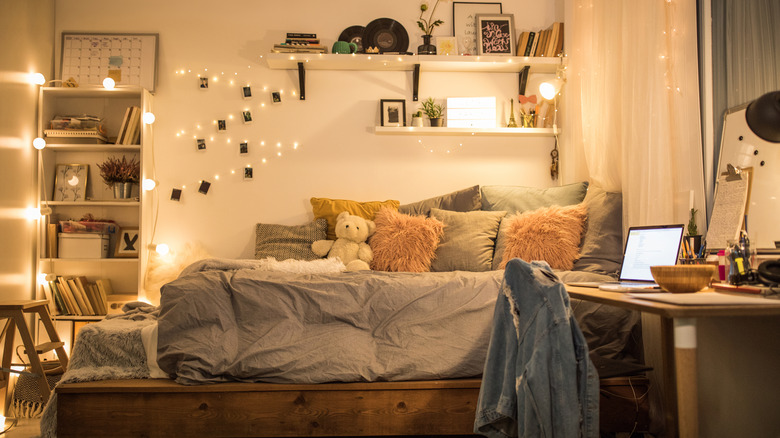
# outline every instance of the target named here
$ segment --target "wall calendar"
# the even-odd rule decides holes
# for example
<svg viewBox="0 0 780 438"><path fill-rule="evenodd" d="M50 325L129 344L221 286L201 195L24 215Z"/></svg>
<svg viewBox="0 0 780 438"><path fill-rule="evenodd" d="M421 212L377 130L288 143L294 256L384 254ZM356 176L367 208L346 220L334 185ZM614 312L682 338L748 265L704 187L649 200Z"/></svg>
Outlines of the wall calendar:
<svg viewBox="0 0 780 438"><path fill-rule="evenodd" d="M156 82L156 71L158 44L158 34L120 34L98 33L76 33L62 32L61 79L66 80L72 78L80 85L101 85L106 77L113 78L117 86L131 86L142 87L154 93Z"/></svg>

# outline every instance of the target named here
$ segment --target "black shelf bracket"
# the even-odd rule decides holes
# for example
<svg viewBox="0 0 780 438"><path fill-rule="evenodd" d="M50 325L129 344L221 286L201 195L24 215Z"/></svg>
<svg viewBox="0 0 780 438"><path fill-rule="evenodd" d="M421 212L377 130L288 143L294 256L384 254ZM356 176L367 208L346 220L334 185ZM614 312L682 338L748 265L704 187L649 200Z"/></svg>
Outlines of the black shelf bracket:
<svg viewBox="0 0 780 438"><path fill-rule="evenodd" d="M420 65L419 63L414 65L413 76L413 101L418 101L419 87L420 69Z"/></svg>
<svg viewBox="0 0 780 438"><path fill-rule="evenodd" d="M526 65L521 70L518 75L519 81L519 95L525 95L525 94L530 66Z"/></svg>
<svg viewBox="0 0 780 438"><path fill-rule="evenodd" d="M296 64L298 65L299 87L299 100L305 100L305 70L303 61Z"/></svg>

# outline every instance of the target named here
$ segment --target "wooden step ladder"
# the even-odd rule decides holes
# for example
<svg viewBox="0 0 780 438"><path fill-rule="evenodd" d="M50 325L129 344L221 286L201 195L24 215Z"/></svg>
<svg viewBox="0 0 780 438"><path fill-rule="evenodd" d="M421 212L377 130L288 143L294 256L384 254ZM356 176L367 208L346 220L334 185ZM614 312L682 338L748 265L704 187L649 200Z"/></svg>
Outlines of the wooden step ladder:
<svg viewBox="0 0 780 438"><path fill-rule="evenodd" d="M2 355L2 372L0 376L0 389L8 387L10 373L21 373L30 374L38 379L43 403L48 401L51 392L46 375L63 372L67 369L68 357L66 352L52 321L49 313L47 300L9 300L0 302L0 319L6 319L4 330L5 340ZM30 371L19 371L11 369L11 361L13 354L14 341L16 330L18 330L30 363ZM50 341L36 346L33 341L29 328L25 320L25 313L37 313L46 330ZM60 366L54 369L45 371L41 361L39 355L52 350L56 351Z"/></svg>

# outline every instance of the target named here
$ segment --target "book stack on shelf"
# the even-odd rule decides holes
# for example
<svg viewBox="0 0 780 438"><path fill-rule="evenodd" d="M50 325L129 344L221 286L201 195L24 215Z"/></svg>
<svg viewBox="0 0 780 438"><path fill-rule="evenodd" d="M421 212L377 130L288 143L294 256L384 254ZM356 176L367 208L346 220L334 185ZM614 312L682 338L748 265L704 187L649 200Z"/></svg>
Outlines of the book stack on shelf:
<svg viewBox="0 0 780 438"><path fill-rule="evenodd" d="M57 276L55 280L43 281L42 286L44 295L49 302L50 311L54 315L95 316L106 315L108 311L108 296L113 293L110 280L106 278L100 278L93 282L89 282L85 276Z"/></svg>
<svg viewBox="0 0 780 438"><path fill-rule="evenodd" d="M139 107L135 106L131 106L127 108L115 142L115 144L131 145L140 144L140 136L141 130L140 126L141 118L141 111Z"/></svg>
<svg viewBox="0 0 780 438"><path fill-rule="evenodd" d="M321 44L315 33L287 33L285 43L275 44L272 51L274 53L327 53L327 48Z"/></svg>
<svg viewBox="0 0 780 438"><path fill-rule="evenodd" d="M521 32L518 39L517 48L517 56L535 57L554 57L561 56L563 52L563 40L564 38L562 22L556 22L548 28L536 32L530 31Z"/></svg>
<svg viewBox="0 0 780 438"><path fill-rule="evenodd" d="M93 142L97 144L103 144L107 142L106 133L103 126L102 118L92 115L70 116L56 115L50 122L49 129L44 130L44 135L48 138L56 138L57 143L84 143Z"/></svg>

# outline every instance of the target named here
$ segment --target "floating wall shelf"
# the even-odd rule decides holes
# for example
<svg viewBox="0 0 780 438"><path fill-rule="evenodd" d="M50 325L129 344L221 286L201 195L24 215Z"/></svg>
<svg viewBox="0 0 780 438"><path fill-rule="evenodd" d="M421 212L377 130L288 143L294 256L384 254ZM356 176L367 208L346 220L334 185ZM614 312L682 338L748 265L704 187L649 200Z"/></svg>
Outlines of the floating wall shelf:
<svg viewBox="0 0 780 438"><path fill-rule="evenodd" d="M305 70L345 70L368 71L412 71L414 75L413 101L418 101L419 74L424 71L433 72L463 72L522 73L525 67L529 68L528 73L554 74L565 58L553 57L464 56L424 55L325 54L307 53L298 54L281 53L271 53L264 56L270 69L278 69L299 70L300 99L305 101Z"/></svg>
<svg viewBox="0 0 780 438"><path fill-rule="evenodd" d="M463 128L441 127L385 127L375 126L375 134L388 135L436 135L443 136L452 135L463 136L467 135L482 136L552 136L556 133L553 128Z"/></svg>

